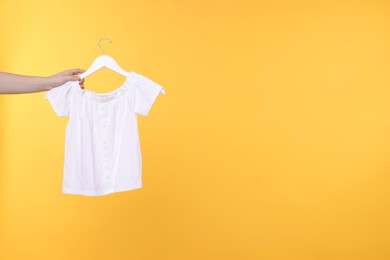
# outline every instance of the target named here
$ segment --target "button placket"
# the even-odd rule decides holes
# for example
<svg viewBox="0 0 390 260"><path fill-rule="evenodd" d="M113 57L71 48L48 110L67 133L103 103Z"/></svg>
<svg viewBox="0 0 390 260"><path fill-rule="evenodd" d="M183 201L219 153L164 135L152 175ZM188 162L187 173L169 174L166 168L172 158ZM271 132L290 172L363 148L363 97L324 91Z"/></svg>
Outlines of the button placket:
<svg viewBox="0 0 390 260"><path fill-rule="evenodd" d="M108 149L108 124L107 120L108 116L107 106L104 102L103 104L101 104L99 108L99 112L101 124L102 134L101 141L101 145L103 152L103 161L104 175L103 177L105 181L109 181L111 179L109 173L109 167L110 163Z"/></svg>

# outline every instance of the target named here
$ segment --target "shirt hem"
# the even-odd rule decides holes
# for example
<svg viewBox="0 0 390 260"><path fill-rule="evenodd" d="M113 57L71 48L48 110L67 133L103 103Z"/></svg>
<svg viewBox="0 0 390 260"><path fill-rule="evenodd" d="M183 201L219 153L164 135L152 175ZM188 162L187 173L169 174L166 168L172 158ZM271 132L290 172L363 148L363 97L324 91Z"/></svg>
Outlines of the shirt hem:
<svg viewBox="0 0 390 260"><path fill-rule="evenodd" d="M63 187L62 192L64 194L80 195L89 196L102 196L110 194L119 192L123 192L133 190L142 188L142 184L139 185L127 187L122 187L114 189L106 189L102 191L87 190L79 188L67 188Z"/></svg>

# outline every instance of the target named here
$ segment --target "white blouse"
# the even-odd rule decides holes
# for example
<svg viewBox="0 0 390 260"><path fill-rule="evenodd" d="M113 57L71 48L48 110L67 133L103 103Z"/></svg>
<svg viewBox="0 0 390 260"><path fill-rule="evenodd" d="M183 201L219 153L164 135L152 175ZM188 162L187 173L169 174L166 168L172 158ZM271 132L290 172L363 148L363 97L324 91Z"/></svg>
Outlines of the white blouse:
<svg viewBox="0 0 390 260"><path fill-rule="evenodd" d="M70 81L49 91L45 95L58 117L68 116L69 120L66 129L62 192L66 194L77 194L91 196L97 196L140 188L142 187L142 163L137 121L137 114L147 116L156 98L163 89L160 85L142 75L131 71L122 86L108 93L96 93L92 91L81 89L78 81Z"/></svg>

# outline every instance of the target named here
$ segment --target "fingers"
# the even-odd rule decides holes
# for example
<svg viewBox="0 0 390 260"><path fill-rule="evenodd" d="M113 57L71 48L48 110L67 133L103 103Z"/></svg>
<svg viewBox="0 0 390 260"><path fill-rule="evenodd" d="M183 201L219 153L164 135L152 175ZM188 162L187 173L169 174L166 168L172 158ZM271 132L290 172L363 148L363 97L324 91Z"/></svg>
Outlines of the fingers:
<svg viewBox="0 0 390 260"><path fill-rule="evenodd" d="M84 72L85 72L85 70L78 68L74 69L72 69L67 71L69 74L74 75L80 74Z"/></svg>
<svg viewBox="0 0 390 260"><path fill-rule="evenodd" d="M79 74L83 73L85 70L77 68L78 69L72 69L64 71L63 74L64 75L68 76L72 78L72 80L78 80L80 79Z"/></svg>
<svg viewBox="0 0 390 260"><path fill-rule="evenodd" d="M84 79L80 79L82 80L79 80L79 84L82 89L84 89Z"/></svg>
<svg viewBox="0 0 390 260"><path fill-rule="evenodd" d="M84 79L81 79L79 75L80 74L84 72L85 72L85 70L78 68L74 69L73 69L65 71L65 72L69 77L70 78L69 80L75 81L79 81L79 84L82 89L84 89Z"/></svg>

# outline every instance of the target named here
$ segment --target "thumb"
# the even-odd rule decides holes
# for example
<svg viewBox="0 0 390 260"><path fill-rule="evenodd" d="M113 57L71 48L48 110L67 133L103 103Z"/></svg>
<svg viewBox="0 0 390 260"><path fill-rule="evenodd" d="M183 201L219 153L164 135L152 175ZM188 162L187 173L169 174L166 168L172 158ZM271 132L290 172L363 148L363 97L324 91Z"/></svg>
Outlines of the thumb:
<svg viewBox="0 0 390 260"><path fill-rule="evenodd" d="M72 69L68 71L68 73L74 75L83 73L85 70L78 68L74 69Z"/></svg>
<svg viewBox="0 0 390 260"><path fill-rule="evenodd" d="M70 70L66 73L68 77L68 79L73 81L77 81L81 79L79 75L80 74L84 72L84 70L80 69L72 69L74 70Z"/></svg>

